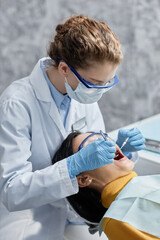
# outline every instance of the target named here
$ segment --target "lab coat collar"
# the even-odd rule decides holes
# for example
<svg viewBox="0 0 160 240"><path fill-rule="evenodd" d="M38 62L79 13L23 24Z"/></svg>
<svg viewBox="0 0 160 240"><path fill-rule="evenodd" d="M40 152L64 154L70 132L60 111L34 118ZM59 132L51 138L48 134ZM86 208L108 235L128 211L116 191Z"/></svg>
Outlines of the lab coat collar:
<svg viewBox="0 0 160 240"><path fill-rule="evenodd" d="M30 81L35 91L36 97L41 101L50 102L52 101L52 97L47 83L43 74L43 72L41 68L40 67L40 63L41 61L45 61L47 58L43 58L38 61L38 62L35 66L30 76Z"/></svg>
<svg viewBox="0 0 160 240"><path fill-rule="evenodd" d="M50 104L49 110L49 114L50 116L57 126L62 136L64 136L71 131L71 124L76 121L76 112L78 107L80 103L78 103L73 99L71 99L70 107L66 121L66 129L65 129L63 124L59 113L56 105L51 95L51 93L48 85L45 78L42 70L40 66L40 62L43 61L51 59L49 58L41 58L35 66L30 76L30 81L34 89L36 96L38 100Z"/></svg>
<svg viewBox="0 0 160 240"><path fill-rule="evenodd" d="M51 104L48 107L50 116L57 126L57 127L62 135L63 136L67 135L66 134L66 130L65 132L64 126L56 105L51 95L51 93L48 85L45 78L42 70L40 66L40 62L43 61L47 60L49 58L41 58L35 66L30 76L30 81L34 89L35 93L36 96L39 101L46 102L47 104Z"/></svg>
<svg viewBox="0 0 160 240"><path fill-rule="evenodd" d="M60 108L62 103L66 104L66 99L70 96L66 95L68 94L64 95L57 90L54 86L49 79L45 70L46 68L50 67L50 66L52 62L55 63L49 58L44 59L46 60L40 60L40 67L42 70L44 77L48 84L51 94L51 95L55 102L57 107Z"/></svg>

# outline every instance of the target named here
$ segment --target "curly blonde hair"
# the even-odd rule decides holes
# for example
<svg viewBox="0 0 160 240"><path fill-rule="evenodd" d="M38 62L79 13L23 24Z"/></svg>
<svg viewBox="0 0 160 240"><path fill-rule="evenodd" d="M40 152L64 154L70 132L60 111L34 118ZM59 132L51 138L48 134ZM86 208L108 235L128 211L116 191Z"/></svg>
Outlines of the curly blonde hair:
<svg viewBox="0 0 160 240"><path fill-rule="evenodd" d="M60 60L62 59L69 63L69 64L76 69L81 68L87 69L90 66L92 62L98 62L102 63L102 62L106 61L110 62L114 64L118 64L121 62L123 55L122 57L121 45L117 37L108 26L106 23L93 20L86 16L80 15L69 18L64 24L57 25L56 30L57 33L54 38L54 41L51 42L48 50L48 54L50 58L54 61L56 68L58 65Z"/></svg>

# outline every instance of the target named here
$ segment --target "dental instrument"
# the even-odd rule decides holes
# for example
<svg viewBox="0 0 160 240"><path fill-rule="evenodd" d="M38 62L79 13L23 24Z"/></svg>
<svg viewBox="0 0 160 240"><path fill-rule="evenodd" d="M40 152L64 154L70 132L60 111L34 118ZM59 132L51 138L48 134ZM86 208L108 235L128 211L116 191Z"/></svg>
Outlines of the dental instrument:
<svg viewBox="0 0 160 240"><path fill-rule="evenodd" d="M105 141L107 141L107 138L101 129L100 132ZM107 134L107 136L108 136L108 135Z"/></svg>
<svg viewBox="0 0 160 240"><path fill-rule="evenodd" d="M125 146L128 141L130 137L127 137L120 148L121 149ZM141 123L137 124L138 127L139 124ZM134 129L136 128L135 126Z"/></svg>
<svg viewBox="0 0 160 240"><path fill-rule="evenodd" d="M129 137L127 137L120 148L122 150L123 147L125 146L129 139Z"/></svg>
<svg viewBox="0 0 160 240"><path fill-rule="evenodd" d="M112 139L107 135L106 137L102 130L100 130L100 132L105 141L107 141L107 137L109 137L111 140L115 142L113 139ZM114 156L116 157L114 158L118 157L119 154L118 154Z"/></svg>

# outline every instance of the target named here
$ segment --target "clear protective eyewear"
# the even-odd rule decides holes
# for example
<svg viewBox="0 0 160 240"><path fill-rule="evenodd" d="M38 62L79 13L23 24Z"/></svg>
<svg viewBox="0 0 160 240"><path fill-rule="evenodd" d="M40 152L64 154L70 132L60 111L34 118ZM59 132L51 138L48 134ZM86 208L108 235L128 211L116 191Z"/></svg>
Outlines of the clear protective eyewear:
<svg viewBox="0 0 160 240"><path fill-rule="evenodd" d="M94 132L96 133L92 133L85 138L81 143L79 146L78 151L80 151L83 147L83 145L88 139L89 138L94 135L99 135L102 139L103 137L100 132ZM105 133L103 134L107 137L106 138L110 139L107 133Z"/></svg>
<svg viewBox="0 0 160 240"><path fill-rule="evenodd" d="M80 81L88 88L95 88L99 89L110 88L117 84L119 81L117 76L115 75L111 80L107 81L105 85L104 86L98 85L93 84L88 82L80 76L76 70L68 63L64 60L63 59L58 62L60 62L64 61L68 66L70 69L78 79Z"/></svg>
<svg viewBox="0 0 160 240"><path fill-rule="evenodd" d="M109 140L110 142L110 140L116 143L111 137L108 137L110 136L106 133L103 133L101 130L100 132L96 132L92 133L85 138L81 143L79 146L78 151L80 151L83 147L84 144L88 139L89 138L92 136L97 135L101 136L98 138L103 138L105 140ZM119 157L119 151L116 151L115 156L115 158ZM117 158L116 160L118 160ZM121 151L121 148L120 149Z"/></svg>

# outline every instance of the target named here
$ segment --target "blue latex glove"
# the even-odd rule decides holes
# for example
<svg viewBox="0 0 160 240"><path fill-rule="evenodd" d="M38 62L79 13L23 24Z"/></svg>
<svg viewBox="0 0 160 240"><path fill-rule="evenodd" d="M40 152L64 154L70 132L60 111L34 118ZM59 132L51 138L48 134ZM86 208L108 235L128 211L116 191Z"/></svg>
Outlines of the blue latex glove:
<svg viewBox="0 0 160 240"><path fill-rule="evenodd" d="M90 143L85 147L76 153L70 156L66 159L67 161L67 165L69 174L71 178L73 178L82 172L89 170L92 170L107 164L113 163L113 160L115 156L116 149L115 144L114 142L102 139L99 139Z"/></svg>
<svg viewBox="0 0 160 240"><path fill-rule="evenodd" d="M135 152L140 150L144 150L146 148L145 143L145 139L142 134L138 128L134 128L130 129L120 129L118 133L118 137L117 142L116 142L119 147L121 147L126 138L129 137L129 139L126 144L122 149L122 153L123 151L124 155L129 156L130 152Z"/></svg>

